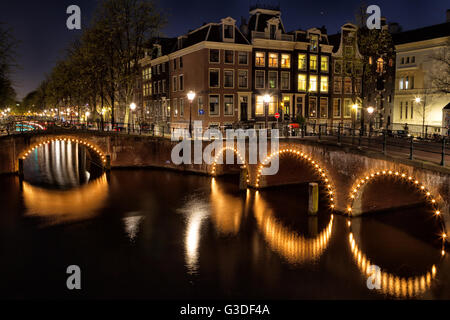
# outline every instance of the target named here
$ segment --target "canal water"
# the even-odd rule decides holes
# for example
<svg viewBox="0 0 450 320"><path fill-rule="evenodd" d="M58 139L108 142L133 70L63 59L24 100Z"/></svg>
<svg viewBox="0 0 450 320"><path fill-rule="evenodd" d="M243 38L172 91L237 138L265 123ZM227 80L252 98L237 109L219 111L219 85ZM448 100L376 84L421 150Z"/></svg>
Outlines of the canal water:
<svg viewBox="0 0 450 320"><path fill-rule="evenodd" d="M25 182L14 176L0 176L0 276L0 298L60 298L221 299L255 298L260 299L450 299L450 262L447 254L442 256L440 247L434 244L439 231L426 205L348 220L343 216L330 212L327 203L321 203L317 217L307 216L307 189L301 185L263 190L239 192L237 179L233 177L217 178L158 170L114 170L108 176L94 172L93 166L87 165L85 150L78 150L79 146L39 147L25 162ZM66 286L66 268L77 264L81 269L81 290L69 291Z"/></svg>

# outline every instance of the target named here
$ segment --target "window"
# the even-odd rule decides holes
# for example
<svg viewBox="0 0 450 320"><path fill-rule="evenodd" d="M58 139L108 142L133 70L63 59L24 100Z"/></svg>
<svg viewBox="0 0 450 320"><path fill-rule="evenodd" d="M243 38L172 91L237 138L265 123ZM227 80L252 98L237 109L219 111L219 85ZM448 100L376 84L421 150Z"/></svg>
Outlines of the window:
<svg viewBox="0 0 450 320"><path fill-rule="evenodd" d="M234 64L234 51L230 50L225 50L225 63L232 64Z"/></svg>
<svg viewBox="0 0 450 320"><path fill-rule="evenodd" d="M333 117L341 117L341 99L337 98L338 99L333 99Z"/></svg>
<svg viewBox="0 0 450 320"><path fill-rule="evenodd" d="M220 84L219 80L220 70L216 69L210 69L209 72L209 87L212 88L219 88Z"/></svg>
<svg viewBox="0 0 450 320"><path fill-rule="evenodd" d="M163 63L162 66L162 73L165 73L165 69L166 63Z"/></svg>
<svg viewBox="0 0 450 320"><path fill-rule="evenodd" d="M327 93L328 91L328 76L321 76L320 79L320 92L322 92Z"/></svg>
<svg viewBox="0 0 450 320"><path fill-rule="evenodd" d="M310 70L317 70L317 56L315 55L310 55Z"/></svg>
<svg viewBox="0 0 450 320"><path fill-rule="evenodd" d="M179 77L179 91L183 91L184 89L184 77L185 76L181 75Z"/></svg>
<svg viewBox="0 0 450 320"><path fill-rule="evenodd" d="M278 67L278 54L276 53L269 53L269 67Z"/></svg>
<svg viewBox="0 0 450 320"><path fill-rule="evenodd" d="M256 52L255 55L255 66L262 67L266 66L265 65L265 53L263 52Z"/></svg>
<svg viewBox="0 0 450 320"><path fill-rule="evenodd" d="M177 90L177 78L175 75L173 78L173 92L176 92Z"/></svg>
<svg viewBox="0 0 450 320"><path fill-rule="evenodd" d="M411 59L411 63L415 63L415 57L414 55Z"/></svg>
<svg viewBox="0 0 450 320"><path fill-rule="evenodd" d="M321 56L321 72L326 72L326 74L329 70L328 66L329 64L329 60L328 56Z"/></svg>
<svg viewBox="0 0 450 320"><path fill-rule="evenodd" d="M402 119L403 115L403 102L400 102L400 119Z"/></svg>
<svg viewBox="0 0 450 320"><path fill-rule="evenodd" d="M262 70L256 70L255 73L255 88L258 89L263 89L265 86L265 72Z"/></svg>
<svg viewBox="0 0 450 320"><path fill-rule="evenodd" d="M345 118L350 118L351 116L351 99L344 99L344 114L343 114Z"/></svg>
<svg viewBox="0 0 450 320"><path fill-rule="evenodd" d="M402 57L401 60L401 64L404 64L404 57Z"/></svg>
<svg viewBox="0 0 450 320"><path fill-rule="evenodd" d="M298 69L301 70L306 70L306 54L298 54Z"/></svg>
<svg viewBox="0 0 450 320"><path fill-rule="evenodd" d="M410 89L414 89L414 76L411 76L410 83Z"/></svg>
<svg viewBox="0 0 450 320"><path fill-rule="evenodd" d="M302 115L303 113L303 97L297 97L296 106L296 110L295 114L298 115Z"/></svg>
<svg viewBox="0 0 450 320"><path fill-rule="evenodd" d="M183 66L183 59L181 56L179 59L179 65L181 69Z"/></svg>
<svg viewBox="0 0 450 320"><path fill-rule="evenodd" d="M320 117L323 118L328 118L328 98L326 97L321 97L320 100Z"/></svg>
<svg viewBox="0 0 450 320"><path fill-rule="evenodd" d="M278 72L276 71L269 71L268 74L268 88L273 89L277 88L277 82Z"/></svg>
<svg viewBox="0 0 450 320"><path fill-rule="evenodd" d="M317 76L315 75L310 75L309 87L309 91L312 92L317 92Z"/></svg>
<svg viewBox="0 0 450 320"><path fill-rule="evenodd" d="M342 93L342 78L340 77L335 77L334 80L334 93Z"/></svg>
<svg viewBox="0 0 450 320"><path fill-rule="evenodd" d="M307 78L306 74L298 74L298 91L306 91L307 89Z"/></svg>
<svg viewBox="0 0 450 320"><path fill-rule="evenodd" d="M233 115L234 107L234 96L232 95L224 95L224 115Z"/></svg>
<svg viewBox="0 0 450 320"><path fill-rule="evenodd" d="M352 94L352 82L351 78L347 77L346 77L344 81L344 94Z"/></svg>
<svg viewBox="0 0 450 320"><path fill-rule="evenodd" d="M404 78L400 78L399 85L399 90L403 90L405 88L403 86Z"/></svg>
<svg viewBox="0 0 450 320"><path fill-rule="evenodd" d="M284 90L289 90L290 88L290 73L288 72L281 72L281 89Z"/></svg>
<svg viewBox="0 0 450 320"><path fill-rule="evenodd" d="M406 77L405 85L405 89L408 90L409 88L409 76Z"/></svg>
<svg viewBox="0 0 450 320"><path fill-rule="evenodd" d="M227 39L233 39L234 37L234 26L232 25L225 25L223 26L224 30L224 38Z"/></svg>
<svg viewBox="0 0 450 320"><path fill-rule="evenodd" d="M405 119L408 119L408 102L405 102Z"/></svg>
<svg viewBox="0 0 450 320"><path fill-rule="evenodd" d="M265 114L265 108L264 103L263 96L258 96L256 97L255 114L260 116ZM268 110L268 114L271 115L275 114L276 111L277 101L276 97L272 96L271 95L271 100L269 103Z"/></svg>
<svg viewBox="0 0 450 320"><path fill-rule="evenodd" d="M281 54L281 67L284 68L290 68L291 64L291 55L289 54Z"/></svg>
<svg viewBox="0 0 450 320"><path fill-rule="evenodd" d="M318 48L319 39L318 35L313 35L311 36L310 45L310 51L312 51L317 52Z"/></svg>
<svg viewBox="0 0 450 320"><path fill-rule="evenodd" d="M410 118L413 119L414 117L414 105L415 104L411 103L410 110Z"/></svg>
<svg viewBox="0 0 450 320"><path fill-rule="evenodd" d="M362 65L358 63L358 64L355 65L355 73L357 76L361 76L363 72L363 69Z"/></svg>
<svg viewBox="0 0 450 320"><path fill-rule="evenodd" d="M177 61L175 58L173 61L173 70L176 70L177 68Z"/></svg>
<svg viewBox="0 0 450 320"><path fill-rule="evenodd" d="M353 56L353 47L349 46L345 46L345 56L349 57Z"/></svg>
<svg viewBox="0 0 450 320"><path fill-rule="evenodd" d="M408 56L406 59L406 63L409 64L410 63L410 59Z"/></svg>
<svg viewBox="0 0 450 320"><path fill-rule="evenodd" d="M224 88L233 88L234 86L234 71L232 70L224 70Z"/></svg>
<svg viewBox="0 0 450 320"><path fill-rule="evenodd" d="M342 72L342 61L335 61L334 68L334 73L339 74L343 73Z"/></svg>
<svg viewBox="0 0 450 320"><path fill-rule="evenodd" d="M248 88L248 71L246 70L239 70L238 73L238 84L239 88Z"/></svg>
<svg viewBox="0 0 450 320"><path fill-rule="evenodd" d="M355 93L360 94L361 92L361 87L362 83L361 79L357 78L359 79L355 79Z"/></svg>
<svg viewBox="0 0 450 320"><path fill-rule="evenodd" d="M221 52L217 49L210 49L209 53L210 53L209 59L210 63L219 63L220 61L220 57L219 52Z"/></svg>
<svg viewBox="0 0 450 320"><path fill-rule="evenodd" d="M377 73L383 73L384 65L384 61L381 57L377 59Z"/></svg>
<svg viewBox="0 0 450 320"><path fill-rule="evenodd" d="M178 111L177 98L174 98L173 102L174 110L174 117L178 116Z"/></svg>
<svg viewBox="0 0 450 320"><path fill-rule="evenodd" d="M165 93L166 91L166 80L163 80L162 83L162 92Z"/></svg>
<svg viewBox="0 0 450 320"><path fill-rule="evenodd" d="M353 63L351 62L346 62L345 66L345 70L346 74L352 74L353 70Z"/></svg>
<svg viewBox="0 0 450 320"><path fill-rule="evenodd" d="M255 115L264 115L264 103L263 96L257 96L256 98L255 111Z"/></svg>
<svg viewBox="0 0 450 320"><path fill-rule="evenodd" d="M161 66L159 63L157 66L157 74L159 75L161 72Z"/></svg>
<svg viewBox="0 0 450 320"><path fill-rule="evenodd" d="M204 107L203 96L199 96L198 99L198 114L200 115L204 114Z"/></svg>
<svg viewBox="0 0 450 320"><path fill-rule="evenodd" d="M316 118L317 116L317 98L315 97L309 97L309 117L312 118Z"/></svg>
<svg viewBox="0 0 450 320"><path fill-rule="evenodd" d="M210 95L209 98L209 114L212 115L219 115L219 95Z"/></svg>
<svg viewBox="0 0 450 320"><path fill-rule="evenodd" d="M180 109L179 107L180 111L180 116L183 116L184 114L184 99L182 98L179 99Z"/></svg>
<svg viewBox="0 0 450 320"><path fill-rule="evenodd" d="M248 65L248 53L246 52L239 52L238 55L238 64L243 65Z"/></svg>

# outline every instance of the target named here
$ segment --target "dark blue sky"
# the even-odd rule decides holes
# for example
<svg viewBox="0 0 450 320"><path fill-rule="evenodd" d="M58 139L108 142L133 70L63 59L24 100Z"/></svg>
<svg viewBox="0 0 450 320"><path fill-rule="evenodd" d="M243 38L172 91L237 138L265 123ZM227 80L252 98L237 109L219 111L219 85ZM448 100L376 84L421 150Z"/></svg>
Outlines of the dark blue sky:
<svg viewBox="0 0 450 320"><path fill-rule="evenodd" d="M78 35L80 31L69 31L66 27L66 8L73 3L81 7L82 13L82 26L87 26L98 0L0 0L0 21L10 26L13 30L15 37L21 42L17 51L17 60L19 68L14 75L15 86L20 98L36 88L39 84L50 71L71 40ZM174 36L185 33L200 26L205 22L219 21L223 17L231 16L240 22L240 16L247 17L249 4L254 4L255 0L228 0L224 1L212 0L157 0L160 6L168 16L170 22L162 31L163 35ZM356 9L360 6L362 0L334 0L310 1L300 0L280 0L283 21L287 30L303 28L326 26L329 34L336 33L341 25L348 21L353 21ZM388 21L395 21L400 23L404 30L445 22L445 11L450 8L449 0L430 0L426 1L406 0L365 0L365 4L376 4L380 6L383 16L387 17ZM269 0L264 3L278 3L278 1Z"/></svg>

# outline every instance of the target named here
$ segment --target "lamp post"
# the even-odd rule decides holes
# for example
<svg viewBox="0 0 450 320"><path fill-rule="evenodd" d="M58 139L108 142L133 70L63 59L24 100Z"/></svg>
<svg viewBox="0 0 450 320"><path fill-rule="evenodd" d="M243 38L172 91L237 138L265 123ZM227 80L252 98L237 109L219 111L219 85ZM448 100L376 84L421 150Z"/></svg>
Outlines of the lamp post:
<svg viewBox="0 0 450 320"><path fill-rule="evenodd" d="M367 111L369 115L369 135L371 135L372 131L372 116L375 110L374 108L370 106L370 107L367 108Z"/></svg>
<svg viewBox="0 0 450 320"><path fill-rule="evenodd" d="M268 114L269 104L271 100L271 96L269 94L265 94L263 97L264 106L265 116L265 128L268 129Z"/></svg>
<svg viewBox="0 0 450 320"><path fill-rule="evenodd" d="M136 108L136 104L134 102L130 104L130 115L132 119L131 120L133 131L134 133L134 112Z"/></svg>
<svg viewBox="0 0 450 320"><path fill-rule="evenodd" d="M188 92L187 97L190 103L189 120L189 131L191 138L192 136L192 103L196 95L195 92L193 92L192 90Z"/></svg>
<svg viewBox="0 0 450 320"><path fill-rule="evenodd" d="M354 110L353 125L353 135L354 135L356 127L356 119L358 107L358 106L356 103L352 105L352 110Z"/></svg>

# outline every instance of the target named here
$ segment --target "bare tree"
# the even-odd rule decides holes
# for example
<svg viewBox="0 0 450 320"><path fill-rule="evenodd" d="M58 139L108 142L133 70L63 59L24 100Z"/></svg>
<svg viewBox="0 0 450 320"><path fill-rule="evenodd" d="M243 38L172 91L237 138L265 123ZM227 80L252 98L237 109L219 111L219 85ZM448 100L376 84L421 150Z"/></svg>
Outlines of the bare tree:
<svg viewBox="0 0 450 320"><path fill-rule="evenodd" d="M447 42L446 46L430 56L431 60L436 63L434 70L432 70L430 77L434 87L436 88L436 92L444 94L450 94L450 38Z"/></svg>

